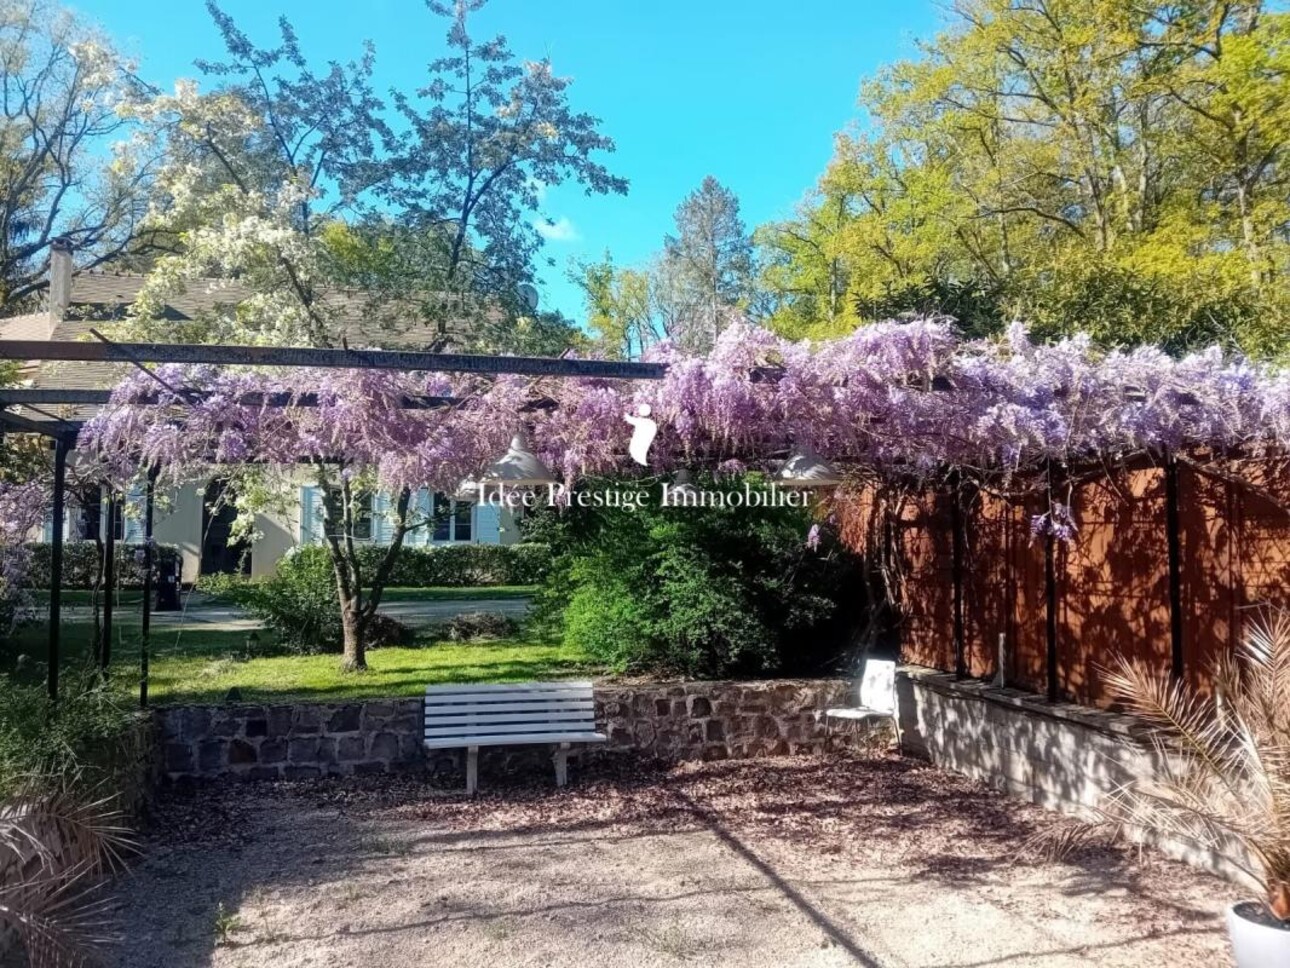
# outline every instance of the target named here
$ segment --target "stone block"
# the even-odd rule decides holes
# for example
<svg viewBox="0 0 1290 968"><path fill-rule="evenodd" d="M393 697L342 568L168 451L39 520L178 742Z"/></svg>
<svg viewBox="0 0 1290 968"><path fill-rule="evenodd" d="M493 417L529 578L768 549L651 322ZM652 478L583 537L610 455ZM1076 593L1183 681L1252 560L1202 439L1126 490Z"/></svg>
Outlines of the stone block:
<svg viewBox="0 0 1290 968"><path fill-rule="evenodd" d="M244 735L249 738L264 737L268 735L268 719L262 717L245 720Z"/></svg>
<svg viewBox="0 0 1290 968"><path fill-rule="evenodd" d="M312 737L302 737L289 740L288 747L288 761L294 764L315 763L319 760L320 739Z"/></svg>
<svg viewBox="0 0 1290 968"><path fill-rule="evenodd" d="M209 731L211 719L211 710L204 707L192 707L182 711L183 723L181 734L185 739L192 741L199 741L206 738Z"/></svg>
<svg viewBox="0 0 1290 968"><path fill-rule="evenodd" d="M284 762L287 755L287 741L280 739L267 739L258 747L259 759L262 764L272 764Z"/></svg>
<svg viewBox="0 0 1290 968"><path fill-rule="evenodd" d="M336 762L336 739L331 737L325 737L318 740L317 763L329 765Z"/></svg>
<svg viewBox="0 0 1290 968"><path fill-rule="evenodd" d="M299 705L294 708L291 724L291 736L310 736L317 735L322 729L322 714L319 707L310 705Z"/></svg>
<svg viewBox="0 0 1290 968"><path fill-rule="evenodd" d="M267 709L267 735L274 737L287 737L290 733L293 719L294 707L290 706L275 706Z"/></svg>
<svg viewBox="0 0 1290 968"><path fill-rule="evenodd" d="M227 742L219 739L208 739L201 741L198 745L198 770L204 774L216 774L222 771L227 764Z"/></svg>
<svg viewBox="0 0 1290 968"><path fill-rule="evenodd" d="M195 765L192 746L187 743L175 743L165 743L164 754L165 771L175 773L187 773L194 771Z"/></svg>
<svg viewBox="0 0 1290 968"><path fill-rule="evenodd" d="M710 742L724 742L726 738L724 724L719 720L715 719L711 719L706 722L705 731L706 739Z"/></svg>
<svg viewBox="0 0 1290 968"><path fill-rule="evenodd" d="M357 732L360 728L362 708L360 704L346 704L336 708L328 719L326 730L328 734Z"/></svg>
<svg viewBox="0 0 1290 968"><path fill-rule="evenodd" d="M364 759L366 755L366 736L360 735L340 737L337 748L337 758L345 763Z"/></svg>
<svg viewBox="0 0 1290 968"><path fill-rule="evenodd" d="M317 766L301 765L289 765L284 768L283 775L285 779L295 781L302 780L317 779L322 775L320 770Z"/></svg>
<svg viewBox="0 0 1290 968"><path fill-rule="evenodd" d="M705 718L711 715L712 711L712 705L709 699L703 696L692 696L689 701L689 715L693 718Z"/></svg>
<svg viewBox="0 0 1290 968"><path fill-rule="evenodd" d="M253 764L259 761L256 747L242 739L233 739L230 743L228 749L228 762L230 766L239 766Z"/></svg>
<svg viewBox="0 0 1290 968"><path fill-rule="evenodd" d="M369 755L371 759L388 761L397 759L399 747L397 734L387 732L382 732L373 737L370 748Z"/></svg>
<svg viewBox="0 0 1290 968"><path fill-rule="evenodd" d="M671 713L671 704L670 700L663 698L659 698L654 701L655 711L655 715L661 717L668 717Z"/></svg>
<svg viewBox="0 0 1290 968"><path fill-rule="evenodd" d="M270 766L258 765L250 768L246 773L246 777L251 780L277 780L281 778L280 768L276 766Z"/></svg>

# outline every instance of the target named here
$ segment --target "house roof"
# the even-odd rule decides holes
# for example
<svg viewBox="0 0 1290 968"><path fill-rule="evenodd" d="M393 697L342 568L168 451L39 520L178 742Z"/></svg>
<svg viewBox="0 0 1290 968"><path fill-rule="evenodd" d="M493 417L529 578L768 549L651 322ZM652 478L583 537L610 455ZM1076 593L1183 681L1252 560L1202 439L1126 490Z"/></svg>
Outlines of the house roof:
<svg viewBox="0 0 1290 968"><path fill-rule="evenodd" d="M379 306L370 292L355 289L329 288L319 293L337 323L337 335L356 348L446 350L454 333L463 334L471 316L461 298L444 295L440 304L451 321L444 325L425 319L422 306L433 303L433 293L416 305L390 303ZM64 317L52 322L48 310L0 319L0 340L36 340L73 341L91 339L90 329L124 318L147 278L141 274L94 270L72 274L69 307ZM35 388L82 389L107 389L116 386L129 370L129 364L46 361L31 361L24 368L25 385ZM161 317L177 321L199 319L202 315L241 303L254 294L235 280L191 279L185 291L169 298ZM86 420L99 408L83 406L42 407L68 420ZM495 308L484 310L486 319L500 318L500 311ZM44 416L34 412L25 415L38 420Z"/></svg>

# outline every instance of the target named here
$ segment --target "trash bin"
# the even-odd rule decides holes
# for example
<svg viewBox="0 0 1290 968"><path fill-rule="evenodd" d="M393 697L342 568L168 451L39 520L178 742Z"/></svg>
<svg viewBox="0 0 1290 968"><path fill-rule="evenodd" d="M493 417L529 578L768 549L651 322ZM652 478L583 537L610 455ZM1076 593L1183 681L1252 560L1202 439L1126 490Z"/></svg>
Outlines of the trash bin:
<svg viewBox="0 0 1290 968"><path fill-rule="evenodd" d="M159 569L154 612L178 611L180 607L180 578L181 560L175 560L173 569Z"/></svg>

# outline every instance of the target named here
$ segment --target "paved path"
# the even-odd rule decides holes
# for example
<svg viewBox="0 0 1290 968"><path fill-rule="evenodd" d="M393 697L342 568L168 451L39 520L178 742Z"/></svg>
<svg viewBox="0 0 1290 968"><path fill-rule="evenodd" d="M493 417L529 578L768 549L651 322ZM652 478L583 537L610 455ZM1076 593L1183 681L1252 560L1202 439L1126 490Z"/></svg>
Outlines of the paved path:
<svg viewBox="0 0 1290 968"><path fill-rule="evenodd" d="M478 612L498 614L519 620L526 616L530 607L529 598L513 599L444 600L428 601L398 601L382 603L379 611L413 628L446 621L459 614ZM174 612L153 612L153 627L168 628L182 626L213 631L248 631L259 627L263 624L238 607L212 603L200 600L189 602L185 610ZM91 616L90 608L81 606L63 607L65 621L88 621ZM124 622L138 622L139 606L132 606L115 613Z"/></svg>

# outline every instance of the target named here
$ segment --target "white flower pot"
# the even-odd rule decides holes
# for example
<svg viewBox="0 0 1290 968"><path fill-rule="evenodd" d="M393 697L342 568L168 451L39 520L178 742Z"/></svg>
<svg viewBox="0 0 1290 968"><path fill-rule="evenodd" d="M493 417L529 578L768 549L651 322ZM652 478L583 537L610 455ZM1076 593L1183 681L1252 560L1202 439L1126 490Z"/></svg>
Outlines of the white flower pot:
<svg viewBox="0 0 1290 968"><path fill-rule="evenodd" d="M1271 922L1261 905L1250 902L1243 902L1232 906L1228 909L1227 922L1237 968L1285 968L1290 965L1290 928L1280 927Z"/></svg>

